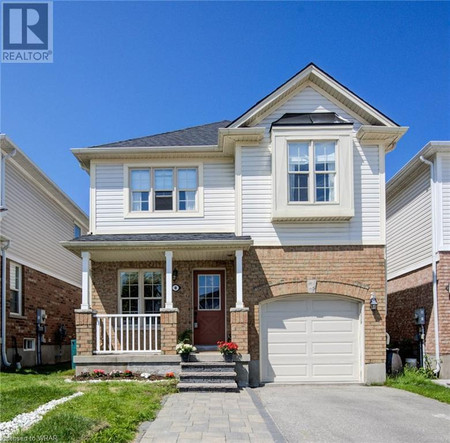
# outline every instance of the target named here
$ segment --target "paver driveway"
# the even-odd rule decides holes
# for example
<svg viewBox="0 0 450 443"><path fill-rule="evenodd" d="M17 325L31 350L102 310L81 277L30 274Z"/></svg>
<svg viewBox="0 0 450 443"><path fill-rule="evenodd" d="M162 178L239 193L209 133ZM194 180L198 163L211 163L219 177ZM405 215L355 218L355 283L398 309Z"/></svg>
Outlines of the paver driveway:
<svg viewBox="0 0 450 443"><path fill-rule="evenodd" d="M238 393L211 393L207 392L195 393L180 393L169 396L155 420L150 425L139 443L162 442L191 442L195 441L216 442L234 441L271 442L285 441L266 412L257 407L260 399L256 398L256 404L252 399L253 394L245 388Z"/></svg>
<svg viewBox="0 0 450 443"><path fill-rule="evenodd" d="M450 442L450 405L407 392L387 387L320 385L267 385L254 390L288 442L381 442L416 442L427 443Z"/></svg>

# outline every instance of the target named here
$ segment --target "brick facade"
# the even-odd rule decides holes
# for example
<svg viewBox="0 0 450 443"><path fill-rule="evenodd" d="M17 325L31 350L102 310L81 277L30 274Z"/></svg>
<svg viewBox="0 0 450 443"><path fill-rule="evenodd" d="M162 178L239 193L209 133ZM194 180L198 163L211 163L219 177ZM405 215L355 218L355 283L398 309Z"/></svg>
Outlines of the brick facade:
<svg viewBox="0 0 450 443"><path fill-rule="evenodd" d="M414 309L424 307L426 311L426 323L425 327L426 341L426 352L433 355L435 351L435 342L432 283L432 267L431 265L408 273L388 281L388 305L387 332L391 335L391 339L395 344L407 340L414 342L414 337L417 332L417 328L414 322ZM440 260L437 264L438 294L438 304L440 347L441 355L450 355L450 301L449 292L446 287L450 282L450 252L440 252Z"/></svg>
<svg viewBox="0 0 450 443"><path fill-rule="evenodd" d="M234 260L226 261L178 261L174 258L173 267L178 270L178 278L176 282L181 287L180 291L173 293L173 303L180 313L162 313L161 322L169 327L171 333L162 339L163 353L173 353L176 336L187 329L192 329L193 308L192 303L193 273L194 269L209 269L220 268L226 270L226 315L227 335L239 344L241 353L250 353L253 360L259 359L259 304L268 298L293 294L308 294L307 279L317 279L317 293L332 294L354 298L365 302L365 363L384 363L385 356L385 248L381 246L322 246L318 247L256 247L244 253L243 264L243 283L244 303L248 310L231 310L235 305L235 277ZM165 269L165 262L105 262L92 264L92 308L100 313L118 313L118 272L122 269ZM372 292L376 294L378 305L377 311L371 311L368 303Z"/></svg>
<svg viewBox="0 0 450 443"><path fill-rule="evenodd" d="M313 247L256 247L244 253L244 303L249 309L249 348L252 359L259 359L259 303L269 298L292 294L308 294L307 279L317 279L316 293L321 293L347 296L365 301L365 363L381 363L385 361L385 248L381 246L315 246ZM377 311L371 311L368 303L372 292L376 294L378 305Z"/></svg>
<svg viewBox="0 0 450 443"><path fill-rule="evenodd" d="M75 327L75 318L74 309L80 307L81 297L81 289L63 281L26 266L22 266L22 287L23 315L19 317L10 314L10 260L7 260L7 270L6 274L7 294L6 307L7 317L6 321L7 341L7 346L11 351L7 354L11 355L13 343L12 336L16 337L19 353L24 357L22 364L26 366L34 364L36 360L35 351L23 351L23 338L37 338L36 331L36 309L45 309L47 316L47 330L45 334L46 343L42 345L43 363L50 364L56 361L66 361L70 359L70 351L65 350L62 357L58 356L60 352L57 340L57 331L61 323L65 328L67 333L62 346L70 347L70 340L76 338Z"/></svg>

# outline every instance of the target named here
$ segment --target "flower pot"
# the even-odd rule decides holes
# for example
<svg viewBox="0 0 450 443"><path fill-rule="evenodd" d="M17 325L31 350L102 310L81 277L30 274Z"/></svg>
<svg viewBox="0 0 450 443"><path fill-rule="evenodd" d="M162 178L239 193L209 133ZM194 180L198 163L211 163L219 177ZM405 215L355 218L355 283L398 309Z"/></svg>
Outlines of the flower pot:
<svg viewBox="0 0 450 443"><path fill-rule="evenodd" d="M225 362L232 362L233 360L233 354L223 354L223 355Z"/></svg>
<svg viewBox="0 0 450 443"><path fill-rule="evenodd" d="M187 353L181 353L180 356L181 356L181 360L184 362L188 362L189 360L189 355L191 354Z"/></svg>

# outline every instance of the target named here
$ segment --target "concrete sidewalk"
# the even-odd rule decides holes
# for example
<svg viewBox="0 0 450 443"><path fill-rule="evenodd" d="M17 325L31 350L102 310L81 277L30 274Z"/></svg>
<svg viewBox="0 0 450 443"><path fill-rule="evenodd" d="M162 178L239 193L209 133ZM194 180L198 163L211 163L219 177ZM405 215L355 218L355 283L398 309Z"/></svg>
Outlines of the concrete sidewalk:
<svg viewBox="0 0 450 443"><path fill-rule="evenodd" d="M237 393L226 393L192 392L180 393L169 396L155 420L151 424L139 441L140 443L161 442L188 442L197 441L220 442L230 441L271 442L283 442L284 440L277 428L259 401L258 397L253 395L250 390L245 389Z"/></svg>

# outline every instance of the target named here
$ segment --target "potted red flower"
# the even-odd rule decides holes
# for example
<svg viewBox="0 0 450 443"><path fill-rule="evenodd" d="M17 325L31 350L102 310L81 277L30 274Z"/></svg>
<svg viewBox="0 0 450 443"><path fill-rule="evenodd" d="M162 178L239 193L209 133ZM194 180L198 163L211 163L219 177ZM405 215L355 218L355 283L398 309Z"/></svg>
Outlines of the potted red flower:
<svg viewBox="0 0 450 443"><path fill-rule="evenodd" d="M238 345L234 342L230 342L218 341L217 343L218 347L219 352L220 351L223 356L225 361L233 362L233 355L237 354L238 349Z"/></svg>

